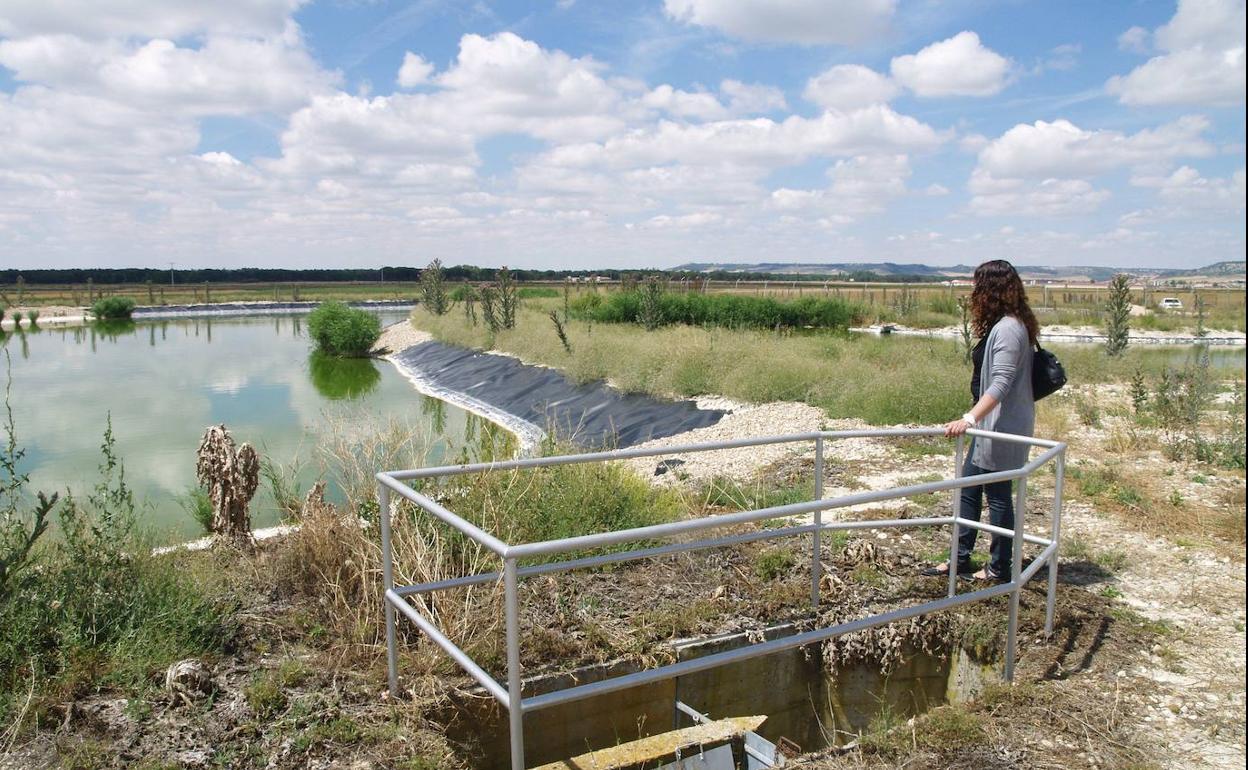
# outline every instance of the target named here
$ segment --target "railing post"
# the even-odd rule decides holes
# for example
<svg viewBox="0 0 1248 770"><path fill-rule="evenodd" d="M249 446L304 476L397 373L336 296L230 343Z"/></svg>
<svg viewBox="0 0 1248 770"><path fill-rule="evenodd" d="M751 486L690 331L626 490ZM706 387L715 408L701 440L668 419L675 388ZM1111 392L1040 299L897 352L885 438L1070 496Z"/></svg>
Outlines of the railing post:
<svg viewBox="0 0 1248 770"><path fill-rule="evenodd" d="M506 646L508 681L508 702L511 764L512 770L525 770L524 749L522 690L522 672L520 667L517 562L515 558L504 559L505 616L506 626Z"/></svg>
<svg viewBox="0 0 1248 770"><path fill-rule="evenodd" d="M1045 630L1046 637L1051 636L1053 632L1058 570L1058 563L1060 551L1060 533L1063 499L1065 454L1063 450L1057 457L1055 463L1055 489L1050 534L1050 539L1052 543L1052 550L1048 565L1048 579L1046 603Z"/></svg>
<svg viewBox="0 0 1248 770"><path fill-rule="evenodd" d="M821 509L814 512L814 522L817 527L812 534L811 600L812 608L818 608L820 599L821 565L821 530L823 513ZM824 492L824 438L821 436L815 439L814 482L814 499L822 500Z"/></svg>
<svg viewBox="0 0 1248 770"><path fill-rule="evenodd" d="M383 601L385 616L389 692L393 698L399 697L396 627L395 609L386 597L386 593L394 588L390 501L389 489L378 481L378 497L382 555Z"/></svg>
<svg viewBox="0 0 1248 770"><path fill-rule="evenodd" d="M1020 581L1021 565L1023 554L1026 495L1028 476L1024 476L1018 479L1018 486L1016 494L1012 543L1011 587L1007 632L1006 659L1004 669L1004 677L1007 682L1013 681L1017 650L1017 634L1022 585Z"/></svg>
<svg viewBox="0 0 1248 770"><path fill-rule="evenodd" d="M961 504L962 488L953 489L953 505L954 521L951 526L950 549L948 563L948 581L947 596L951 598L957 594L957 584L958 552L961 526L958 522L961 516ZM964 461L965 445L965 434L957 436L955 452L954 478L961 478Z"/></svg>

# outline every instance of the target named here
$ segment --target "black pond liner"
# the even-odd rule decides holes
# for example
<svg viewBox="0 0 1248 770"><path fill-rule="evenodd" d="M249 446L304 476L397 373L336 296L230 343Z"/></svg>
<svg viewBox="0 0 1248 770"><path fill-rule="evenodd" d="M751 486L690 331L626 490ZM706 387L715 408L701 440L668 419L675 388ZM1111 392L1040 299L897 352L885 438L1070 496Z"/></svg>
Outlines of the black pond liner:
<svg viewBox="0 0 1248 770"><path fill-rule="evenodd" d="M723 410L698 408L693 401L666 401L643 395L621 393L602 382L577 385L556 370L525 364L511 357L485 353L435 342L426 342L408 348L393 356L403 365L413 370L437 387L469 396L585 448L624 448L715 424L728 412Z"/></svg>

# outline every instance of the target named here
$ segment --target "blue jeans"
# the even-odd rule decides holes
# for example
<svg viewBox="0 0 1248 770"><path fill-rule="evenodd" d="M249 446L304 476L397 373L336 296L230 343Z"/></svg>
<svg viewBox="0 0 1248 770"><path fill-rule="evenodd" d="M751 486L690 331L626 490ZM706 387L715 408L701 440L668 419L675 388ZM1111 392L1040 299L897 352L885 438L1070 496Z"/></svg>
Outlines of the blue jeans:
<svg viewBox="0 0 1248 770"><path fill-rule="evenodd" d="M962 488L960 495L960 517L977 521L981 519L983 500L986 494L989 511L989 524L1007 529L1014 529L1014 508L1011 482L1007 480L988 484ZM1013 548L1012 538L993 533L991 537L989 569L998 576L1010 576ZM958 552L958 564L963 565L969 562L979 530L969 527L961 527ZM972 476L993 472L973 464L974 439L969 442L963 469L963 476Z"/></svg>

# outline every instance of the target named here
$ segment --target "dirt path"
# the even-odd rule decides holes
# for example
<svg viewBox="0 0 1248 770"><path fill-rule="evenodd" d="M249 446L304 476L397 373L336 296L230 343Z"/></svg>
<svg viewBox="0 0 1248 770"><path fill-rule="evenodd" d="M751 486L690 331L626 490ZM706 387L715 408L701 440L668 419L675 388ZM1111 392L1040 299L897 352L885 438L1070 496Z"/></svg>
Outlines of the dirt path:
<svg viewBox="0 0 1248 770"><path fill-rule="evenodd" d="M1139 649L1136 664L1120 670L1121 691L1136 702L1140 734L1154 736L1159 765L1167 767L1240 768L1245 767L1245 582L1244 549L1224 541L1208 542L1197 532L1190 538L1167 538L1145 532L1126 514L1101 510L1082 495L1081 486L1068 474L1065 491L1061 562L1068 578L1082 583L1081 588L1114 601L1124 618L1145 622L1160 633L1152 649ZM830 496L948 477L951 471L948 447L939 440L906 442L882 439L855 439L828 443L826 494ZM1115 457L1182 489L1184 499L1211 504L1219 489L1208 480L1192 481L1203 468L1170 463L1154 450L1131 458ZM1105 446L1109 431L1076 431L1082 438L1073 442L1068 455L1069 466L1093 467L1117 454ZM1051 473L1035 475L1027 526L1045 530L1054 483ZM739 479L776 458L764 453L734 457L730 468ZM1216 483L1223 489L1243 484L1242 476L1223 471ZM714 438L734 438L734 423L725 421ZM878 534L881 540L910 538L899 532ZM905 500L872 508L905 508ZM809 458L808 447L788 455ZM743 420L736 426L757 428L753 421ZM669 440L681 444L683 435Z"/></svg>

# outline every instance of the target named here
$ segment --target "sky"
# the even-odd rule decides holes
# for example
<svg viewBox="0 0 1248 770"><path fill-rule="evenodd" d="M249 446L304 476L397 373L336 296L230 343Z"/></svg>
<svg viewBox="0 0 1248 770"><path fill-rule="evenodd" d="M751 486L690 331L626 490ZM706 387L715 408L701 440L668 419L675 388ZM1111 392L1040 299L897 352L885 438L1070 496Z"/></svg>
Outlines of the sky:
<svg viewBox="0 0 1248 770"><path fill-rule="evenodd" d="M901 262L951 266L1001 257L1025 264L1190 268L1245 257L1245 8L1243 0L1036 0L551 0L475 2L349 0L0 0L0 267L368 267L443 263L569 269L668 267L687 262Z"/></svg>

